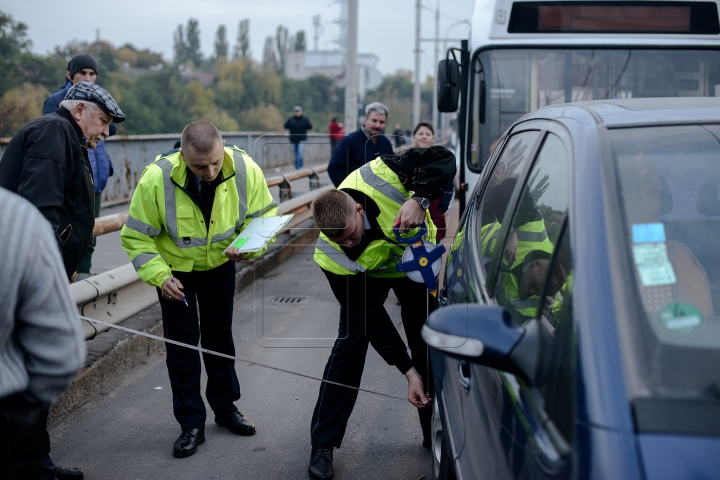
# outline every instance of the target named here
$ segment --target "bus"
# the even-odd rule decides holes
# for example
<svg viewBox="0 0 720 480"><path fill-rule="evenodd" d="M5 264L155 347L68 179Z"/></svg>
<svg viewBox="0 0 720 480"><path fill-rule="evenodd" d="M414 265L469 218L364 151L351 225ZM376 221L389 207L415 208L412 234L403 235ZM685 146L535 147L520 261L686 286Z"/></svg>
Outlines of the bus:
<svg viewBox="0 0 720 480"><path fill-rule="evenodd" d="M461 211L497 141L510 125L524 115L545 105L605 99L651 97L720 97L720 26L717 1L675 0L602 0L477 0L472 19L471 39L462 42L462 47L449 49L445 58L438 66L438 109L442 112L458 111L458 149Z"/></svg>

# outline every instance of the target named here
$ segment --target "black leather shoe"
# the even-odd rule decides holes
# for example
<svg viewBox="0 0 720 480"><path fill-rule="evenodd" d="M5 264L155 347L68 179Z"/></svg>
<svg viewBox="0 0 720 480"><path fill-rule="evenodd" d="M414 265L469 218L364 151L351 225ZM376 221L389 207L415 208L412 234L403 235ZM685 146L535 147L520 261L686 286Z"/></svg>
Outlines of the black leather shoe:
<svg viewBox="0 0 720 480"><path fill-rule="evenodd" d="M81 480L85 477L83 471L79 468L67 468L61 467L56 465L56 473L55 475L57 480Z"/></svg>
<svg viewBox="0 0 720 480"><path fill-rule="evenodd" d="M431 449L432 445L431 439L428 437L424 437L422 442L422 446L427 449Z"/></svg>
<svg viewBox="0 0 720 480"><path fill-rule="evenodd" d="M332 462L333 462L333 447L318 445L319 446L312 445L311 457L308 469L309 477L315 480L332 480L334 477Z"/></svg>
<svg viewBox="0 0 720 480"><path fill-rule="evenodd" d="M243 414L237 411L225 416L215 416L215 423L220 427L229 429L233 433L237 435L243 435L247 436L256 434L256 428Z"/></svg>
<svg viewBox="0 0 720 480"><path fill-rule="evenodd" d="M184 431L182 433L175 442L173 455L177 458L182 458L190 456L196 453L198 446L205 442L204 429L192 428Z"/></svg>

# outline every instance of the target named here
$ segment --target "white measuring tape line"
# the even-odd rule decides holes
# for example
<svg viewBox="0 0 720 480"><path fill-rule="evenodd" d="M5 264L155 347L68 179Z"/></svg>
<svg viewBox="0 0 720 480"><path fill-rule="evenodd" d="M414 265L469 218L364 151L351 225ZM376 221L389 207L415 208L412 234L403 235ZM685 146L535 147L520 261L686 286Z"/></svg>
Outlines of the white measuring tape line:
<svg viewBox="0 0 720 480"><path fill-rule="evenodd" d="M148 333L109 323L99 320L79 315L79 318L97 324L124 331L141 336L187 348L200 352L218 356L225 358L242 362L249 364L309 379L342 387L399 400L407 401L407 399L374 391L348 385L292 371L255 362L214 351L176 341Z"/></svg>

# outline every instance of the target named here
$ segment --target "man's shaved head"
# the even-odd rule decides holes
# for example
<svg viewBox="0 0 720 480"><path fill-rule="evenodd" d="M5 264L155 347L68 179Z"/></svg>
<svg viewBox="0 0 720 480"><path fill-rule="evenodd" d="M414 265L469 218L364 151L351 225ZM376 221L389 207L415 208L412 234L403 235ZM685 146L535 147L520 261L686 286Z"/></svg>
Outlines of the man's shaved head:
<svg viewBox="0 0 720 480"><path fill-rule="evenodd" d="M216 126L209 122L205 121L196 121L186 126L181 135L181 150L187 153L205 155L209 153L222 141L222 137Z"/></svg>

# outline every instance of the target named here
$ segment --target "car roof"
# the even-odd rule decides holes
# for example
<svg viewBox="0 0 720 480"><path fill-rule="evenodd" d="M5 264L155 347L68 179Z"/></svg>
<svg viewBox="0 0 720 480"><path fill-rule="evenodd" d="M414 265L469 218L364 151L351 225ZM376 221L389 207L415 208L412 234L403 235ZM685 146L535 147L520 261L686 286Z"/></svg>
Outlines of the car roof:
<svg viewBox="0 0 720 480"><path fill-rule="evenodd" d="M598 124L604 124L609 128L625 126L635 126L659 124L720 123L720 98L712 97L675 97L671 98L647 98L603 100L547 106L537 110L528 115L524 119L570 118L583 121L582 123L593 121Z"/></svg>

